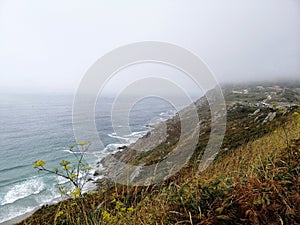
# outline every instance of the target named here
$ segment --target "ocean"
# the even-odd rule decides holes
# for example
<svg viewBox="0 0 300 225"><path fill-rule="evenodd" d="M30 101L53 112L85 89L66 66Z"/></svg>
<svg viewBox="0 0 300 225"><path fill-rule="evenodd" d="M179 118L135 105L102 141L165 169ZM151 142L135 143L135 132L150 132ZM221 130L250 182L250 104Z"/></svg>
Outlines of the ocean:
<svg viewBox="0 0 300 225"><path fill-rule="evenodd" d="M0 99L0 141L1 145L0 152L0 224L4 222L32 211L43 205L59 201L60 195L56 185L66 181L53 175L36 171L33 167L33 162L42 159L46 161L47 168L55 168L62 159L68 159L72 160L72 154L68 151L68 147L74 145L76 142L73 132L72 121L72 107L74 95L70 94L1 94ZM105 147L99 150L101 154L89 155L89 161L95 169L96 164L101 158L110 153L117 151L117 147L123 145L125 140L126 144L130 144L145 134L149 129L147 124L154 123L167 119L173 116L175 112L174 107L170 104L162 99L151 97L138 102L132 109L129 116L129 122L132 133L123 137L118 137L114 131L111 121L111 111L114 99L109 97L104 97L96 107L95 113L96 117L96 125L99 137L102 141ZM123 140L121 144L119 138Z"/></svg>

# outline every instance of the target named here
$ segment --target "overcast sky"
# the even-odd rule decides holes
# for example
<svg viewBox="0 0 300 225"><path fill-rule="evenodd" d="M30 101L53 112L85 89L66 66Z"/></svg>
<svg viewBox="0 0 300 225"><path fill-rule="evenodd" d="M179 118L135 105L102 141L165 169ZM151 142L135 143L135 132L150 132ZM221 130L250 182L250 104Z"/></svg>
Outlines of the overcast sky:
<svg viewBox="0 0 300 225"><path fill-rule="evenodd" d="M195 53L202 58L214 73L219 82L259 80L275 80L279 78L293 79L300 76L300 0L209 0L205 1L197 0L153 0L149 1L137 0L118 1L114 0L105 1L47 0L0 0L0 91L43 91L74 92L78 86L82 77L88 69L95 61L106 53L120 46L140 41L150 40L167 42L181 46Z"/></svg>

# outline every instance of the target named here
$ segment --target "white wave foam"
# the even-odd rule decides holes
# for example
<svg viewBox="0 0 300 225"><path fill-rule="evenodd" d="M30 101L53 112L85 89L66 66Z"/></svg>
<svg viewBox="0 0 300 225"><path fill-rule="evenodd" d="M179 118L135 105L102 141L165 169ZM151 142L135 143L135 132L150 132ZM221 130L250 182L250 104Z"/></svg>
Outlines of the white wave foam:
<svg viewBox="0 0 300 225"><path fill-rule="evenodd" d="M108 144L103 151L103 153L108 154L109 154L118 150L118 147L120 147L124 146L124 144L114 143L110 143L112 144Z"/></svg>
<svg viewBox="0 0 300 225"><path fill-rule="evenodd" d="M39 195L35 196L35 201L39 203L39 207L40 206L51 203L58 202L60 200L61 196L61 195L56 187L51 187L53 188L47 190L49 191L48 193L43 195Z"/></svg>
<svg viewBox="0 0 300 225"><path fill-rule="evenodd" d="M124 145L128 145L133 143L137 141L137 139L138 139L144 136L148 131L149 130L145 130L143 131L139 131L133 132L130 134L122 136L118 136L115 132L107 135L113 138L120 139L120 140L124 140L127 142L125 143L111 143L107 145L101 153L104 154L99 157L103 158L106 155L112 153L116 151L118 151L118 147L123 147Z"/></svg>
<svg viewBox="0 0 300 225"><path fill-rule="evenodd" d="M95 183L91 182L87 182L83 188L83 193L86 193L91 190L95 190L97 187L97 185Z"/></svg>
<svg viewBox="0 0 300 225"><path fill-rule="evenodd" d="M20 183L16 184L7 191L5 195L4 193L3 199L0 200L1 204L1 206L11 203L12 203L20 199L22 199L34 194L37 194L44 190L45 186L45 184L42 179L37 177L33 177L33 178L26 180Z"/></svg>
<svg viewBox="0 0 300 225"><path fill-rule="evenodd" d="M138 131L136 132L132 132L131 134L127 135L124 136L126 137L139 138L145 135L148 131Z"/></svg>
<svg viewBox="0 0 300 225"><path fill-rule="evenodd" d="M68 149L64 149L61 151L67 152L71 154L73 154L73 152Z"/></svg>
<svg viewBox="0 0 300 225"><path fill-rule="evenodd" d="M127 137L118 136L116 133L111 133L113 134L108 134L109 137L118 139L123 140L125 140L127 143L129 140L129 138Z"/></svg>
<svg viewBox="0 0 300 225"><path fill-rule="evenodd" d="M149 130L142 130L144 131L139 131L133 132L129 134L122 136L117 135L117 133L113 132L115 133L108 134L109 137L115 138L120 140L124 140L128 143L131 143L135 141L139 138L145 135L148 131Z"/></svg>
<svg viewBox="0 0 300 225"><path fill-rule="evenodd" d="M56 181L58 185L64 184L68 182L69 180L65 178L60 176L56 176Z"/></svg>
<svg viewBox="0 0 300 225"><path fill-rule="evenodd" d="M83 152L79 151L72 151L68 149L63 149L62 151L72 154L82 154ZM84 152L84 155L85 154L88 152Z"/></svg>
<svg viewBox="0 0 300 225"><path fill-rule="evenodd" d="M2 223L23 215L30 212L34 211L37 208L35 207L23 207L11 206L7 208L6 209L1 211L0 214L0 223Z"/></svg>

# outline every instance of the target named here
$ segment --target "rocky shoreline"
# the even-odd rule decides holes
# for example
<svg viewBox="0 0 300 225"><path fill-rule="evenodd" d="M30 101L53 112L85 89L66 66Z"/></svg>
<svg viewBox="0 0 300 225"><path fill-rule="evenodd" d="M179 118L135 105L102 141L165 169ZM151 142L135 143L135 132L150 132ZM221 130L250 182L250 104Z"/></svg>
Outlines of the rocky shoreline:
<svg viewBox="0 0 300 225"><path fill-rule="evenodd" d="M114 183L122 174L127 169L127 176L131 181L135 179L138 180L147 174L142 171L143 166L153 165L157 165L171 153L174 149L179 140L181 125L179 114L177 112L176 115L168 120L152 126L149 132L134 143L127 146L123 146L119 147L118 151L103 158L98 164L101 164L104 169L95 173L104 177L96 182L101 186ZM246 112L254 124L253 129L272 121L278 115L287 113L297 106L297 102L300 97L300 92L299 88L287 88L276 85L262 86L252 85L247 87L243 86L229 86L223 87L227 110L229 114L229 123L232 115L244 114ZM199 140L203 140L203 147L207 144L211 127L211 114L209 104L205 95L195 102L198 112L199 120ZM218 155L215 153L209 155L206 160L209 162L213 161ZM181 111L186 115L189 115L190 111L189 105ZM242 130L252 130L247 125ZM133 166L135 169L128 169L128 165ZM206 94L213 94L213 90ZM109 176L110 181L106 180ZM235 129L233 125L232 130Z"/></svg>

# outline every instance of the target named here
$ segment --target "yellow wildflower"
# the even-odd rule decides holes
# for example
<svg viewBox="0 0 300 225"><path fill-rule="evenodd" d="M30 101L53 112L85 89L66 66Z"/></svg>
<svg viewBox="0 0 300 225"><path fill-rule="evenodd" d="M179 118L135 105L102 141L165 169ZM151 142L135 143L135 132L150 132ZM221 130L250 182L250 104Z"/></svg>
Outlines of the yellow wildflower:
<svg viewBox="0 0 300 225"><path fill-rule="evenodd" d="M70 166L66 165L68 166L66 166L63 168L67 171L68 170L70 170Z"/></svg>
<svg viewBox="0 0 300 225"><path fill-rule="evenodd" d="M92 170L92 167L91 166L87 166L87 167L82 168L82 170L88 171Z"/></svg>
<svg viewBox="0 0 300 225"><path fill-rule="evenodd" d="M117 201L116 204L115 208L118 210L125 205L123 204L125 203L120 202L122 201Z"/></svg>
<svg viewBox="0 0 300 225"><path fill-rule="evenodd" d="M70 164L70 162L66 160L62 160L60 163L61 166L66 166Z"/></svg>
<svg viewBox="0 0 300 225"><path fill-rule="evenodd" d="M110 213L105 210L101 213L102 215L103 220L108 221L110 221L111 217Z"/></svg>
<svg viewBox="0 0 300 225"><path fill-rule="evenodd" d="M130 207L126 210L129 212L133 212L135 209L132 207Z"/></svg>
<svg viewBox="0 0 300 225"><path fill-rule="evenodd" d="M77 174L72 174L68 177L70 178L73 179L78 176L77 175Z"/></svg>
<svg viewBox="0 0 300 225"><path fill-rule="evenodd" d="M64 214L64 212L62 211L60 211L56 213L56 218L57 218Z"/></svg>
<svg viewBox="0 0 300 225"><path fill-rule="evenodd" d="M88 145L91 143L89 142L78 142L77 145L81 146Z"/></svg>
<svg viewBox="0 0 300 225"><path fill-rule="evenodd" d="M41 160L37 161L35 161L34 164L34 168L42 167L47 163L45 161Z"/></svg>
<svg viewBox="0 0 300 225"><path fill-rule="evenodd" d="M79 188L75 188L75 189L71 191L71 196L75 197L76 198L80 196L81 194L81 189Z"/></svg>

